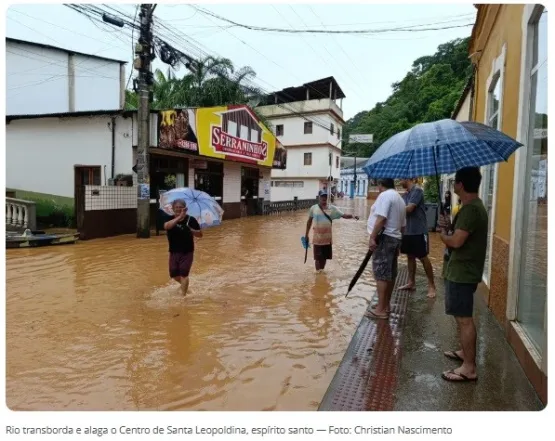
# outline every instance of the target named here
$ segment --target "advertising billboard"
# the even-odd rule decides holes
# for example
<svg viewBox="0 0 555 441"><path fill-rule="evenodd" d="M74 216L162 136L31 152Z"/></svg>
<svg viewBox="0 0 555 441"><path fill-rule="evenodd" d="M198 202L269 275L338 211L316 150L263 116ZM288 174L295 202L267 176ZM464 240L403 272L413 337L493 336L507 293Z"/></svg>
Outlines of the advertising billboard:
<svg viewBox="0 0 555 441"><path fill-rule="evenodd" d="M160 112L159 123L159 147L183 152L204 157L227 160L281 169L286 167L286 151L276 138L258 119L255 113L247 105L189 109L169 110Z"/></svg>

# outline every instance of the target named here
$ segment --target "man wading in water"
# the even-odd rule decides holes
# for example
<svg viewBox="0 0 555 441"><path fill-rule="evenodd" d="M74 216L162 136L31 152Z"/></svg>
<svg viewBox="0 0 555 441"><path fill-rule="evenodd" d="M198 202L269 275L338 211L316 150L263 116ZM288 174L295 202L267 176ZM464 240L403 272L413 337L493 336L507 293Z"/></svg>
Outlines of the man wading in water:
<svg viewBox="0 0 555 441"><path fill-rule="evenodd" d="M175 215L167 217L164 228L166 230L169 244L169 270L171 278L180 283L182 292L184 296L187 294L189 283L189 274L193 263L194 251L194 237L202 238L203 234L197 221L194 217L188 216L186 204L183 200L177 199L172 204L172 209Z"/></svg>
<svg viewBox="0 0 555 441"><path fill-rule="evenodd" d="M359 216L354 216L349 214L345 214L333 205L328 205L327 201L328 197L326 190L322 190L319 194L319 203L311 207L309 211L309 218L307 222L306 235L305 235L307 243L309 243L308 237L311 227L314 221L313 244L313 248L316 272L320 272L324 270L327 260L332 260L332 220L343 218L359 220Z"/></svg>

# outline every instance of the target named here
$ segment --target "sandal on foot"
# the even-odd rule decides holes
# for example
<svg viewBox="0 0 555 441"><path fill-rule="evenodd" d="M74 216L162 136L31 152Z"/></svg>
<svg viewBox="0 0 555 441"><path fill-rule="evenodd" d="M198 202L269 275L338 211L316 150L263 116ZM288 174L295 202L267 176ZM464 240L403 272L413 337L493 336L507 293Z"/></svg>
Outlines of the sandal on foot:
<svg viewBox="0 0 555 441"><path fill-rule="evenodd" d="M369 318L386 320L389 318L389 314L376 314L372 309L365 314L365 317Z"/></svg>
<svg viewBox="0 0 555 441"><path fill-rule="evenodd" d="M455 352L457 351L446 351L445 353L444 351L444 356L450 359L461 362L465 361Z"/></svg>
<svg viewBox="0 0 555 441"><path fill-rule="evenodd" d="M449 370L451 371L443 372L442 374L442 378L447 381L454 382L470 382L477 381L477 377L471 378L461 373L458 373L453 370ZM453 378L452 378L448 375L454 375L457 377Z"/></svg>
<svg viewBox="0 0 555 441"><path fill-rule="evenodd" d="M377 307L377 305L373 305L372 307L371 305L371 310L374 311ZM391 312L389 308L385 310L386 314L390 314L390 312Z"/></svg>

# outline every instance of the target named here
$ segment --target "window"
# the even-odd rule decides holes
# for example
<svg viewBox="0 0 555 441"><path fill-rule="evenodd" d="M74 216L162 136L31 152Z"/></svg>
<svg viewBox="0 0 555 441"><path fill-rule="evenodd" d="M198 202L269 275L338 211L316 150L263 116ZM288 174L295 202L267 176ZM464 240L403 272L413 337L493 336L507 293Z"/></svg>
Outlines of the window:
<svg viewBox="0 0 555 441"><path fill-rule="evenodd" d="M338 156L336 156L336 168L339 168L340 164L340 157Z"/></svg>
<svg viewBox="0 0 555 441"><path fill-rule="evenodd" d="M483 168L483 176L481 188L481 197L486 207L488 214L489 225L488 230L488 244L486 250L486 259L484 269L484 277L489 287L490 283L491 242L494 227L493 210L494 189L496 182L496 163ZM500 111L501 89L501 82L500 71L494 77L491 84L488 95L488 109L487 124L492 127L499 130L501 129L499 115Z"/></svg>
<svg viewBox="0 0 555 441"><path fill-rule="evenodd" d="M284 126L282 125L276 125L276 136L283 136L284 134Z"/></svg>
<svg viewBox="0 0 555 441"><path fill-rule="evenodd" d="M312 164L312 153L304 153L304 165L307 166L311 166Z"/></svg>
<svg viewBox="0 0 555 441"><path fill-rule="evenodd" d="M337 135L339 140L340 138L341 140L341 129L338 128Z"/></svg>
<svg viewBox="0 0 555 441"><path fill-rule="evenodd" d="M333 123L331 123L330 126L330 131L331 135L334 135L335 133L335 127Z"/></svg>
<svg viewBox="0 0 555 441"><path fill-rule="evenodd" d="M76 166L76 171L78 178L78 185L94 185L98 186L101 185L101 166Z"/></svg>
<svg viewBox="0 0 555 441"><path fill-rule="evenodd" d="M542 352L546 347L547 324L546 319L547 281L547 214L548 210L547 175L548 145L547 134L548 122L547 92L547 10L542 7L539 11L531 30L533 40L532 63L529 71L530 79L530 106L528 143L525 147L526 164L523 205L522 242L516 250L521 256L521 261L518 294L517 319L543 357L547 354Z"/></svg>
<svg viewBox="0 0 555 441"><path fill-rule="evenodd" d="M313 123L311 122L305 122L304 125L304 134L312 134L313 132Z"/></svg>

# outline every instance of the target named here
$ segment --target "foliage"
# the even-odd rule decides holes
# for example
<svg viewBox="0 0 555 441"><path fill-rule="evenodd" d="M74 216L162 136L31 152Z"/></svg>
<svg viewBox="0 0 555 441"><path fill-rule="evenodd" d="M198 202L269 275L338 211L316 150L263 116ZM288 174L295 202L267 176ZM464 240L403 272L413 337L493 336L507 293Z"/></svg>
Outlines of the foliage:
<svg viewBox="0 0 555 441"><path fill-rule="evenodd" d="M393 92L385 102L377 103L372 110L360 112L348 121L343 131L344 150L349 153L357 151L360 156L371 156L382 143L392 136L417 124L450 117L452 112L467 81L472 72L471 64L468 58L468 38L454 40L439 46L434 55L420 57L413 62L412 68L401 81L392 84ZM351 133L374 134L374 144L368 145L348 145L348 138Z"/></svg>
<svg viewBox="0 0 555 441"><path fill-rule="evenodd" d="M198 107L207 107L243 104L247 104L254 108L260 101L261 92L246 84L257 75L249 66L236 70L231 60L223 58L208 57L195 63L193 72L187 74L180 78L176 77L170 68L166 73L158 69L154 73L154 83L152 89L153 100L152 109L159 110L175 108ZM138 108L138 97L136 93L131 91L126 91L126 102L125 109L134 110ZM254 110L259 119L271 130L272 128L267 119Z"/></svg>
<svg viewBox="0 0 555 441"><path fill-rule="evenodd" d="M74 204L73 198L64 197L60 196L19 190L15 190L15 197L23 200L35 202L36 209L37 223L40 227L47 227L70 228L75 227Z"/></svg>
<svg viewBox="0 0 555 441"><path fill-rule="evenodd" d="M423 190L424 192L424 198L426 202L433 203L438 203L438 185L439 181L437 176L430 176L425 179Z"/></svg>

